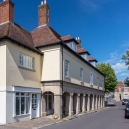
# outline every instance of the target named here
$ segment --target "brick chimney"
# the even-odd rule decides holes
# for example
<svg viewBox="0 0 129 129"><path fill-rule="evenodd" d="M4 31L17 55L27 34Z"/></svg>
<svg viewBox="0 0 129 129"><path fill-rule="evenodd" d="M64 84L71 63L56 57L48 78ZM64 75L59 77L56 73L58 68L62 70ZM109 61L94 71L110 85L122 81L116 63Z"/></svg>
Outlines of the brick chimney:
<svg viewBox="0 0 129 129"><path fill-rule="evenodd" d="M79 44L76 46L79 48L81 48L81 40L78 36L76 39L76 40Z"/></svg>
<svg viewBox="0 0 129 129"><path fill-rule="evenodd" d="M38 8L38 26L40 26L45 25L45 24L49 26L50 19L49 21L50 18L49 15L50 15L49 12L49 6L46 2L46 0L43 1L45 2L42 1L40 6Z"/></svg>
<svg viewBox="0 0 129 129"><path fill-rule="evenodd" d="M4 0L4 1L0 3L0 24L6 22L11 21L9 22L14 22L14 3L10 0Z"/></svg>

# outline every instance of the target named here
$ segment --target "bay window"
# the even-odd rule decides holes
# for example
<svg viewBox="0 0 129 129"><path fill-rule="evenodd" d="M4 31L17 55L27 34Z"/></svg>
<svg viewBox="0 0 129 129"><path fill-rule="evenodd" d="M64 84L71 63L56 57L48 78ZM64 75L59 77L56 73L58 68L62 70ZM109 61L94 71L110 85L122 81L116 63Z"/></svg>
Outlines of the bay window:
<svg viewBox="0 0 129 129"><path fill-rule="evenodd" d="M20 66L30 69L34 69L34 58L21 53L20 54L20 58L19 56L20 60L19 59Z"/></svg>
<svg viewBox="0 0 129 129"><path fill-rule="evenodd" d="M24 115L29 114L30 104L30 100L29 93L16 93L16 100L15 98L16 102L16 106L15 104L16 108L15 106L16 112L17 117L19 115Z"/></svg>

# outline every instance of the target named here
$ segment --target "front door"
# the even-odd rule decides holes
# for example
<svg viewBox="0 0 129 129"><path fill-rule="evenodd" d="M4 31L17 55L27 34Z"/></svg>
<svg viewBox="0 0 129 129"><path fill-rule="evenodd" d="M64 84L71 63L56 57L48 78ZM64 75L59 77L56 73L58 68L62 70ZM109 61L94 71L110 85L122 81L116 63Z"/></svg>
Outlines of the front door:
<svg viewBox="0 0 129 129"><path fill-rule="evenodd" d="M38 109L37 102L37 94L32 94L32 118L36 118L37 116L37 107Z"/></svg>
<svg viewBox="0 0 129 129"><path fill-rule="evenodd" d="M53 106L53 94L47 94L46 97L46 101L47 102L46 105L47 103L46 108L47 112L46 110L47 115L50 115L54 113Z"/></svg>

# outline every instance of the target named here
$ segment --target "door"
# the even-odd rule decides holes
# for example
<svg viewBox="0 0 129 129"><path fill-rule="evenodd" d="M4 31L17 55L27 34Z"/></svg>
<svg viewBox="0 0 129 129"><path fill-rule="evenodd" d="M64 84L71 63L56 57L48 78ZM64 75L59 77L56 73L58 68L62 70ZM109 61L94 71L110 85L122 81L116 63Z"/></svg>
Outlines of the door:
<svg viewBox="0 0 129 129"><path fill-rule="evenodd" d="M47 104L46 102L47 105L46 106L46 111L47 115L50 115L54 113L53 106L53 95L51 94L47 94L46 97L47 102L46 100Z"/></svg>
<svg viewBox="0 0 129 129"><path fill-rule="evenodd" d="M37 116L37 107L38 109L37 102L37 94L32 94L32 118L36 118Z"/></svg>

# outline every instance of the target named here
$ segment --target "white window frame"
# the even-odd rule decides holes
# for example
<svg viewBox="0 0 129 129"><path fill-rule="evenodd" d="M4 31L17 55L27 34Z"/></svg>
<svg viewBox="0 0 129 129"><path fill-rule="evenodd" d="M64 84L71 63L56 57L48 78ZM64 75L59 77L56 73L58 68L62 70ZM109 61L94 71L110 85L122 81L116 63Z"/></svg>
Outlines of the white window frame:
<svg viewBox="0 0 129 129"><path fill-rule="evenodd" d="M70 48L76 52L77 50L77 46L75 42L69 42L67 43L66 43Z"/></svg>
<svg viewBox="0 0 129 129"><path fill-rule="evenodd" d="M20 53L19 58L19 65L22 67L29 69L34 70L34 58L30 56L28 56L24 54Z"/></svg>
<svg viewBox="0 0 129 129"><path fill-rule="evenodd" d="M65 77L69 77L69 61L65 60ZM66 67L66 65L67 65L67 66Z"/></svg>
<svg viewBox="0 0 129 129"><path fill-rule="evenodd" d="M93 72L90 72L90 85L93 85Z"/></svg>
<svg viewBox="0 0 129 129"><path fill-rule="evenodd" d="M26 115L30 114L30 105L31 107L30 102L30 93L24 93L24 95L20 95L23 93L21 92L16 92L15 95L15 106L14 104L15 108L15 116L19 116ZM20 111L19 115L17 115L16 110L17 110L16 103L16 99L17 97L20 98L19 103L19 111ZM24 110L25 108L24 113L25 114L21 114L21 100L22 96L24 99ZM29 110L27 114L26 110L26 105L27 107L26 102L26 98L29 98L29 105L28 110ZM19 95L16 94L19 93ZM26 95L27 94L29 95Z"/></svg>
<svg viewBox="0 0 129 129"><path fill-rule="evenodd" d="M80 72L80 81L83 82L83 69L81 67Z"/></svg>

